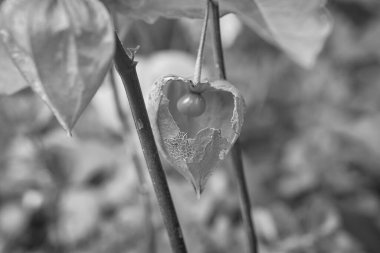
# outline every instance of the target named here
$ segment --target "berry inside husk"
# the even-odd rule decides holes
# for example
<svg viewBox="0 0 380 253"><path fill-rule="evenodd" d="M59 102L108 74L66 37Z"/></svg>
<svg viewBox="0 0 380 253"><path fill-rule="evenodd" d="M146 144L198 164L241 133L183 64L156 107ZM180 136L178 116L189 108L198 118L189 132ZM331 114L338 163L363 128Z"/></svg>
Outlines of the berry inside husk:
<svg viewBox="0 0 380 253"><path fill-rule="evenodd" d="M177 102L177 108L179 112L186 115L191 117L195 117L199 116L204 112L206 107L206 103L204 98L201 94L192 92L189 92L182 96Z"/></svg>

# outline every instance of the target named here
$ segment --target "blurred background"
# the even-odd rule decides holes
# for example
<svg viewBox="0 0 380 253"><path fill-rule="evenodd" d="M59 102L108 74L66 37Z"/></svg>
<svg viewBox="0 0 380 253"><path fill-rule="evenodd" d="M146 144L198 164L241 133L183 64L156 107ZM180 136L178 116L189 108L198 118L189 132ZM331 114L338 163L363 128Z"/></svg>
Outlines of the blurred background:
<svg viewBox="0 0 380 253"><path fill-rule="evenodd" d="M224 16L221 23L228 79L243 93L248 107L241 137L245 170L253 208L253 213L262 253L378 253L380 248L380 73L380 2L376 0L330 0L328 6L334 18L334 28L319 59L314 68L307 70L298 66L279 50L262 39L231 14ZM115 93L108 77L75 127L71 139L58 124L47 107L28 89L9 97L0 96L0 253L34 252L149 253L171 252L166 232L164 228L137 140L128 105L120 80L116 80L117 97L121 102L127 125L120 122L120 114L115 105ZM213 173L199 201L191 185L165 163L169 183L189 252L205 253L246 252L247 244L240 213L236 184L229 156ZM192 78L200 31L201 21L188 19L178 20L160 19L153 24L134 22L123 26L124 44L128 47L140 46L137 56L137 68L144 95L148 94L152 83L159 77L170 73ZM214 71L210 33L205 52L205 65L203 76L212 80L216 75Z"/></svg>

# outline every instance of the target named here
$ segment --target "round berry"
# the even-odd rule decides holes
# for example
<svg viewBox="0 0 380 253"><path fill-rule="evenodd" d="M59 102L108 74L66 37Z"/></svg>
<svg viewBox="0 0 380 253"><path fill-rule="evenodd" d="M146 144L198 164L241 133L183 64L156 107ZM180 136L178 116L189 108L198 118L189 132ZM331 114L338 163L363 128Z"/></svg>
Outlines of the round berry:
<svg viewBox="0 0 380 253"><path fill-rule="evenodd" d="M178 111L186 115L191 117L195 117L199 116L205 111L206 105L205 100L202 95L197 93L189 92L181 97L178 101L177 103L177 107Z"/></svg>

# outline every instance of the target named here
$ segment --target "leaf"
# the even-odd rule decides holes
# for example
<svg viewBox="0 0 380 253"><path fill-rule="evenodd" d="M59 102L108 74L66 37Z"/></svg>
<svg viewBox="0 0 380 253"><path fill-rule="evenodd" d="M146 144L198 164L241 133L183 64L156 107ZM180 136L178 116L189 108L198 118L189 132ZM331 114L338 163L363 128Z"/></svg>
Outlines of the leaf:
<svg viewBox="0 0 380 253"><path fill-rule="evenodd" d="M256 9L253 14L246 7L238 9L237 13L250 27L255 28L258 33L268 40L273 42L280 46L289 56L304 67L311 67L314 63L316 56L321 50L325 40L331 30L331 21L326 11L323 7L325 1L319 0L281 0L255 0Z"/></svg>
<svg viewBox="0 0 380 253"><path fill-rule="evenodd" d="M4 44L0 41L0 70L1 68L0 75L0 94L10 95L28 86L28 85L27 81L23 78L20 72L14 64L12 60L9 56L8 53L5 48Z"/></svg>
<svg viewBox="0 0 380 253"><path fill-rule="evenodd" d="M3 42L0 39L0 94L10 95L28 86L27 82L21 74L12 60ZM3 23L0 15L0 31ZM1 36L4 36L3 31L1 31Z"/></svg>
<svg viewBox="0 0 380 253"><path fill-rule="evenodd" d="M47 107L35 93L29 88L10 96L0 96L0 119L6 121L8 128L17 133L28 133L40 130L41 128L46 127L47 123L51 120L52 115L50 111Z"/></svg>
<svg viewBox="0 0 380 253"><path fill-rule="evenodd" d="M27 18L28 11L33 1L17 0L12 1L8 1L2 4L1 9L2 22L1 33L1 41L12 60L22 75L33 88L39 81L38 74L33 60L30 56L30 50L27 43L28 39Z"/></svg>
<svg viewBox="0 0 380 253"><path fill-rule="evenodd" d="M69 133L103 81L112 59L114 46L113 29L111 19L105 7L96 0L75 1L71 0L55 1L47 0L8 0L3 3L2 10L9 37L7 48L12 58L31 85L34 90L49 106L61 124ZM17 58L21 55L23 56L21 60Z"/></svg>
<svg viewBox="0 0 380 253"><path fill-rule="evenodd" d="M219 0L221 11L223 14L228 13L235 13L250 27L271 43L276 44L298 63L303 66L308 67L312 66L318 54L321 50L325 40L331 30L331 22L328 13L324 7L326 1L320 0ZM138 1L124 0L113 1L107 0L103 0L106 4L127 16L136 19L143 19L149 22L154 22L158 17L175 18L185 17L196 18L200 18L204 16L205 0L157 0L153 1L145 0Z"/></svg>

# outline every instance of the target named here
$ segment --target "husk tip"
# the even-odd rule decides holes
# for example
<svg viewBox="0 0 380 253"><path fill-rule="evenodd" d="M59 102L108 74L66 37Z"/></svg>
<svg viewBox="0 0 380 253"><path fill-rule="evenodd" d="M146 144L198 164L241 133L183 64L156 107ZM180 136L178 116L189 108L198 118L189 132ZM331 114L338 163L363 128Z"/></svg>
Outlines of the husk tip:
<svg viewBox="0 0 380 253"><path fill-rule="evenodd" d="M201 185L195 184L193 184L193 186L196 196L197 200L200 200L201 196L202 193L204 189Z"/></svg>

